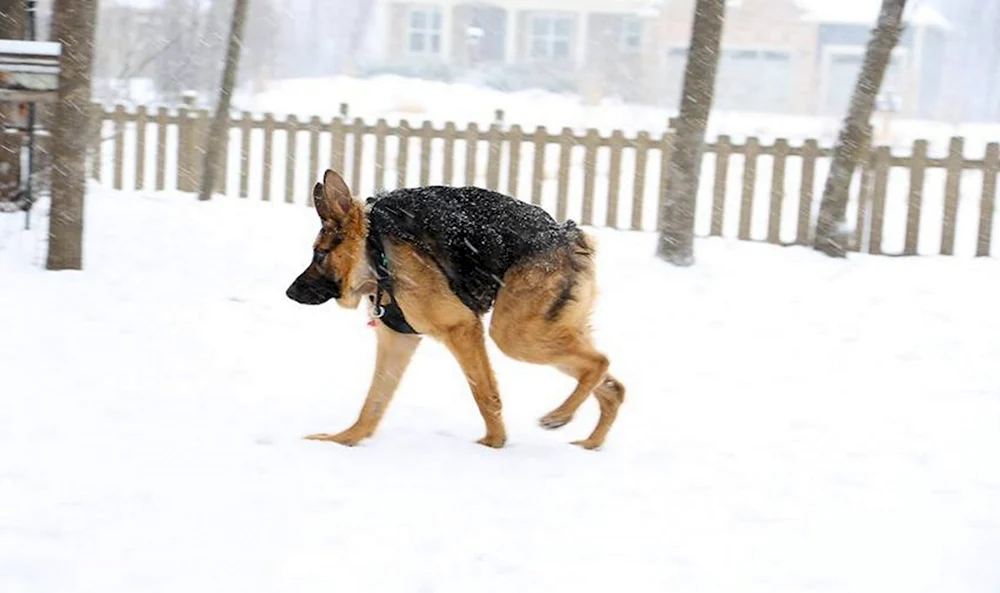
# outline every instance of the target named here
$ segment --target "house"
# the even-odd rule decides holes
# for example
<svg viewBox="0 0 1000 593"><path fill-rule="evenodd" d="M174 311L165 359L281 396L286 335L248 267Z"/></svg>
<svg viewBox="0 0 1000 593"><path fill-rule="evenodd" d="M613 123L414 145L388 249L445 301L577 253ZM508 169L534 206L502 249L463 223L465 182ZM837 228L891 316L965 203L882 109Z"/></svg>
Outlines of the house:
<svg viewBox="0 0 1000 593"><path fill-rule="evenodd" d="M675 107L679 102L695 0L491 0L483 2L464 0L386 0L383 9L384 59L389 62L435 64L460 72L483 72L486 81L516 89L531 86L571 88L590 96L613 93L631 101ZM727 15L716 90L716 107L721 110L807 114L838 115L845 113L880 2L876 0L727 0ZM939 114L948 24L934 9L920 3L906 14L907 27L897 48L883 88L892 108L907 117L933 117Z"/></svg>
<svg viewBox="0 0 1000 593"><path fill-rule="evenodd" d="M729 0L717 82L716 107L721 110L810 114L838 116L846 112L872 28L877 19L880 2L876 0ZM909 117L932 117L938 114L942 72L944 67L946 22L939 13L925 5L916 4L917 8L903 14L907 25L896 49L882 88L894 110ZM695 0L668 0L661 5L655 34L661 44L652 60L660 62L660 76L653 79L645 99L655 104L676 105L679 98Z"/></svg>
<svg viewBox="0 0 1000 593"><path fill-rule="evenodd" d="M642 65L646 49L644 14L648 12L649 0L493 0L489 3L458 0L388 0L382 9L385 49L383 59L390 63L415 62L443 64L456 69L473 69L490 72L498 78L509 76L513 86L551 86L561 81L572 86L591 83L637 98L636 89L641 88Z"/></svg>

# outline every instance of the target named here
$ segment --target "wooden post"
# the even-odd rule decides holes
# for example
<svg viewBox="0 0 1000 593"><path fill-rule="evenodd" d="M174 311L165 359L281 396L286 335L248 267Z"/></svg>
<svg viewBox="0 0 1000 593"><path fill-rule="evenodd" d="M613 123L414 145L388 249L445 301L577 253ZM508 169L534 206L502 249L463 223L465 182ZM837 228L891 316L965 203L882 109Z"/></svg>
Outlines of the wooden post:
<svg viewBox="0 0 1000 593"><path fill-rule="evenodd" d="M168 118L169 116L167 107L159 107L157 111L156 123L157 129L157 142L155 160L155 186L156 190L161 191L165 189L166 158L168 147L167 139L168 127Z"/></svg>
<svg viewBox="0 0 1000 593"><path fill-rule="evenodd" d="M102 174L103 156L102 138L103 130L103 124L105 120L105 112L103 106L97 103L91 103L91 125L90 132L91 136L90 149L92 151L91 174L91 178L100 182Z"/></svg>
<svg viewBox="0 0 1000 593"><path fill-rule="evenodd" d="M872 197L872 207L868 249L869 253L878 255L882 253L882 242L884 230L884 217L889 176L891 168L891 156L889 147L880 147L875 150L874 159L874 179Z"/></svg>
<svg viewBox="0 0 1000 593"><path fill-rule="evenodd" d="M562 131L560 138L559 167L558 174L556 218L558 222L563 222L567 220L569 184L569 176L571 165L571 157L574 144L574 135L572 129L565 127Z"/></svg>
<svg viewBox="0 0 1000 593"><path fill-rule="evenodd" d="M768 230L768 242L775 244L780 244L781 223L785 194L785 180L786 162L789 151L789 145L787 139L776 139L774 147L774 152L771 184L770 207Z"/></svg>
<svg viewBox="0 0 1000 593"><path fill-rule="evenodd" d="M923 191L925 175L926 159L928 144L927 140L917 140L914 144L910 170L911 171L904 255L917 255L919 246L919 237Z"/></svg>
<svg viewBox="0 0 1000 593"><path fill-rule="evenodd" d="M123 189L124 146L125 142L125 111L123 105L119 104L115 106L113 114L114 135L113 142L113 158L114 162L113 187L116 191Z"/></svg>
<svg viewBox="0 0 1000 593"><path fill-rule="evenodd" d="M306 187L311 188L319 176L319 141L321 122L318 116L311 116L309 123L309 150L308 175ZM312 191L306 191L307 197L307 206L314 207Z"/></svg>
<svg viewBox="0 0 1000 593"><path fill-rule="evenodd" d="M396 164L396 188L402 188L407 187L408 167L408 159L411 130L408 120L402 119L399 124L397 163Z"/></svg>
<svg viewBox="0 0 1000 593"><path fill-rule="evenodd" d="M447 122L444 129L443 174L443 183L446 185L452 185L454 178L454 153L455 143L457 136L457 130L454 122Z"/></svg>
<svg viewBox="0 0 1000 593"><path fill-rule="evenodd" d="M984 176L980 208L980 219L977 246L977 257L989 257L991 250L991 240L997 195L997 177L1000 172L1000 143L990 143L987 147L984 165Z"/></svg>
<svg viewBox="0 0 1000 593"><path fill-rule="evenodd" d="M964 142L962 138L954 137L950 142L947 164L947 175L945 185L945 198L943 218L941 246L940 251L941 255L954 255L954 251L961 177L963 172Z"/></svg>
<svg viewBox="0 0 1000 593"><path fill-rule="evenodd" d="M351 132L353 136L352 151L352 187L354 192L362 193L362 172L365 126L364 121L360 118L355 118L353 124ZM373 188L374 191L379 188Z"/></svg>
<svg viewBox="0 0 1000 593"><path fill-rule="evenodd" d="M509 166L507 186L507 194L517 197L519 194L519 184L520 162L521 146L523 139L523 132L520 125L515 124L509 131Z"/></svg>
<svg viewBox="0 0 1000 593"><path fill-rule="evenodd" d="M635 146L635 163L633 179L633 191L631 225L631 230L642 230L642 224L644 201L646 173L648 157L649 133L645 131L641 131L636 135Z"/></svg>
<svg viewBox="0 0 1000 593"><path fill-rule="evenodd" d="M589 128L584 138L584 146L585 152L584 156L583 187L583 208L581 221L583 225L593 225L594 199L596 180L596 161L601 138L597 129Z"/></svg>
<svg viewBox="0 0 1000 593"><path fill-rule="evenodd" d="M331 143L330 156L331 168L343 176L346 160L346 138L344 122L343 118L337 117L332 121L330 129ZM319 179L311 179L310 184L316 183ZM358 191L356 187L352 191Z"/></svg>
<svg viewBox="0 0 1000 593"><path fill-rule="evenodd" d="M466 133L465 172L465 185L475 185L477 174L477 156L479 139L478 125L474 122L470 123Z"/></svg>
<svg viewBox="0 0 1000 593"><path fill-rule="evenodd" d="M531 199L532 204L539 205L542 203L542 193L543 185L545 160L548 136L547 130L542 126L538 126L534 134L534 146Z"/></svg>
<svg viewBox="0 0 1000 593"><path fill-rule="evenodd" d="M146 146L147 106L141 105L137 107L136 120L136 134L135 157L136 165L134 186L136 190L140 190L144 189L145 183Z"/></svg>
<svg viewBox="0 0 1000 593"><path fill-rule="evenodd" d="M241 120L240 124L241 130L239 184L239 196L246 199L249 195L249 179L250 165L251 141L253 130L253 115L247 111L243 111L241 115Z"/></svg>
<svg viewBox="0 0 1000 593"><path fill-rule="evenodd" d="M263 123L264 142L263 147L262 196L262 201L270 201L273 169L273 139L275 124L273 114L269 113L265 113Z"/></svg>
<svg viewBox="0 0 1000 593"><path fill-rule="evenodd" d="M285 126L286 132L285 177L285 202L290 204L294 202L295 170L295 166L297 146L297 133L299 129L297 117L293 114L288 116Z"/></svg>
<svg viewBox="0 0 1000 593"><path fill-rule="evenodd" d="M812 220L816 159L819 153L819 148L816 140L810 139L805 141L802 151L801 180L799 202L798 225L796 239L796 243L800 245L813 245Z"/></svg>
<svg viewBox="0 0 1000 593"><path fill-rule="evenodd" d="M618 228L618 217L620 186L622 153L625 141L623 133L619 130L612 131L610 142L608 196L608 207L606 216L607 226L611 228Z"/></svg>
<svg viewBox="0 0 1000 593"><path fill-rule="evenodd" d="M374 181L373 191L377 192L385 188L386 145L388 133L388 123L384 118L380 118L376 121L375 130L375 155L374 172L375 176Z"/></svg>
<svg viewBox="0 0 1000 593"><path fill-rule="evenodd" d="M710 226L710 236L722 236L724 227L726 190L728 183L728 176L729 160L731 152L731 138L727 135L719 135L716 144L716 157L711 221Z"/></svg>
<svg viewBox="0 0 1000 593"><path fill-rule="evenodd" d="M500 164L502 147L503 146L500 126L495 123L490 126L488 133L488 149L487 160L486 183L487 189L496 191L499 187ZM502 111L498 110L499 121L502 121Z"/></svg>
<svg viewBox="0 0 1000 593"><path fill-rule="evenodd" d="M747 139L745 150L745 156L739 224L739 240L751 240L753 206L756 182L756 166L759 149L759 141L755 136Z"/></svg>
<svg viewBox="0 0 1000 593"><path fill-rule="evenodd" d="M419 182L419 186L427 186L430 182L430 177L432 153L432 149L433 127L430 121L425 120L420 130L420 159Z"/></svg>

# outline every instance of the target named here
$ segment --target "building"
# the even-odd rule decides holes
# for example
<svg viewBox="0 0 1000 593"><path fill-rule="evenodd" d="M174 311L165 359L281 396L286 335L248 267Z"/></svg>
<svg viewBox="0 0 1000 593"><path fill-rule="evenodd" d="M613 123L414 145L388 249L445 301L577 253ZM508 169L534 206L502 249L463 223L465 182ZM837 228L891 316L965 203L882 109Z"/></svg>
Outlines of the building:
<svg viewBox="0 0 1000 593"><path fill-rule="evenodd" d="M382 61L407 69L422 66L450 72L477 73L481 81L504 88L543 87L557 89L573 89L586 95L613 94L628 100L675 107L678 103L695 0L490 0L482 3L465 0L385 0L382 10ZM723 110L838 115L845 111L880 2L872 0L729 0L717 89L717 107ZM908 13L906 29L883 88L891 93L901 115L934 117L941 108L940 93L948 22L935 10L923 5Z"/></svg>

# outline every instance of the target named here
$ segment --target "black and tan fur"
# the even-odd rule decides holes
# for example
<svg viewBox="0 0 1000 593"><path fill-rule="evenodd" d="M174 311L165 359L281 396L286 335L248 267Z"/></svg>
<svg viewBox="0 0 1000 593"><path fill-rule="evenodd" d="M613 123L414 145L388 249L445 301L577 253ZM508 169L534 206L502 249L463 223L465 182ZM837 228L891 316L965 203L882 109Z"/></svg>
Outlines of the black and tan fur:
<svg viewBox="0 0 1000 593"><path fill-rule="evenodd" d="M579 381L575 389L562 404L539 420L544 428L555 429L568 423L588 396L594 393L600 408L600 419L588 438L574 443L591 450L602 446L624 399L624 386L608 373L609 359L594 347L589 321L597 293L593 239L579 231L573 248L551 249L514 262L498 283L488 333L503 353L519 361L553 366ZM306 438L353 445L373 435L423 335L441 341L460 363L486 426L486 435L477 442L497 449L507 442L501 399L486 349L483 319L455 294L440 264L416 246L404 241L388 241L385 250L393 278L393 294L411 327L420 335L398 333L376 322L377 349L374 375L359 417L352 426L336 434L315 434ZM353 197L341 176L329 169L314 189L314 203L323 226L314 242L314 259L289 288L286 295L300 303L318 304L334 298L343 308L357 308L362 299L375 293L376 282L366 258L365 246L369 225L365 203Z"/></svg>

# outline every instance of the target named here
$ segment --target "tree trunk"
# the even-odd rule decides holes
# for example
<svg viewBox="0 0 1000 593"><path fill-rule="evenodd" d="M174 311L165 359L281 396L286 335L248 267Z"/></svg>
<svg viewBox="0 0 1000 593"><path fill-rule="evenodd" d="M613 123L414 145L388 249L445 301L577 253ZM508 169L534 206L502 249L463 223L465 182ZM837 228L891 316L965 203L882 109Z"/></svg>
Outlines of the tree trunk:
<svg viewBox="0 0 1000 593"><path fill-rule="evenodd" d="M215 186L219 162L223 156L222 149L227 146L229 113L239 62L249 0L236 0L233 11L224 70L215 112L211 125L204 157L199 200L210 200Z"/></svg>
<svg viewBox="0 0 1000 593"><path fill-rule="evenodd" d="M0 0L0 39L24 39L24 0Z"/></svg>
<svg viewBox="0 0 1000 593"><path fill-rule="evenodd" d="M53 40L62 44L61 68L59 78L59 99L56 110L52 139L52 189L47 268L51 270L82 269L82 246L84 203L86 184L85 165L86 161L91 92L91 85L97 0L56 0L54 8Z"/></svg>
<svg viewBox="0 0 1000 593"><path fill-rule="evenodd" d="M667 191L660 214L660 235L657 256L680 267L694 264L693 244L696 202L707 123L713 103L722 32L725 18L725 0L697 0L685 72L679 117L677 121L675 147L669 166Z"/></svg>
<svg viewBox="0 0 1000 593"><path fill-rule="evenodd" d="M848 235L845 231L847 205L850 185L862 148L869 144L871 131L870 121L876 98L880 89L894 49L902 33L902 17L907 0L883 0L877 24L868 43L862 69L856 84L847 116L840 130L820 207L814 244L815 249L833 257L846 257Z"/></svg>

